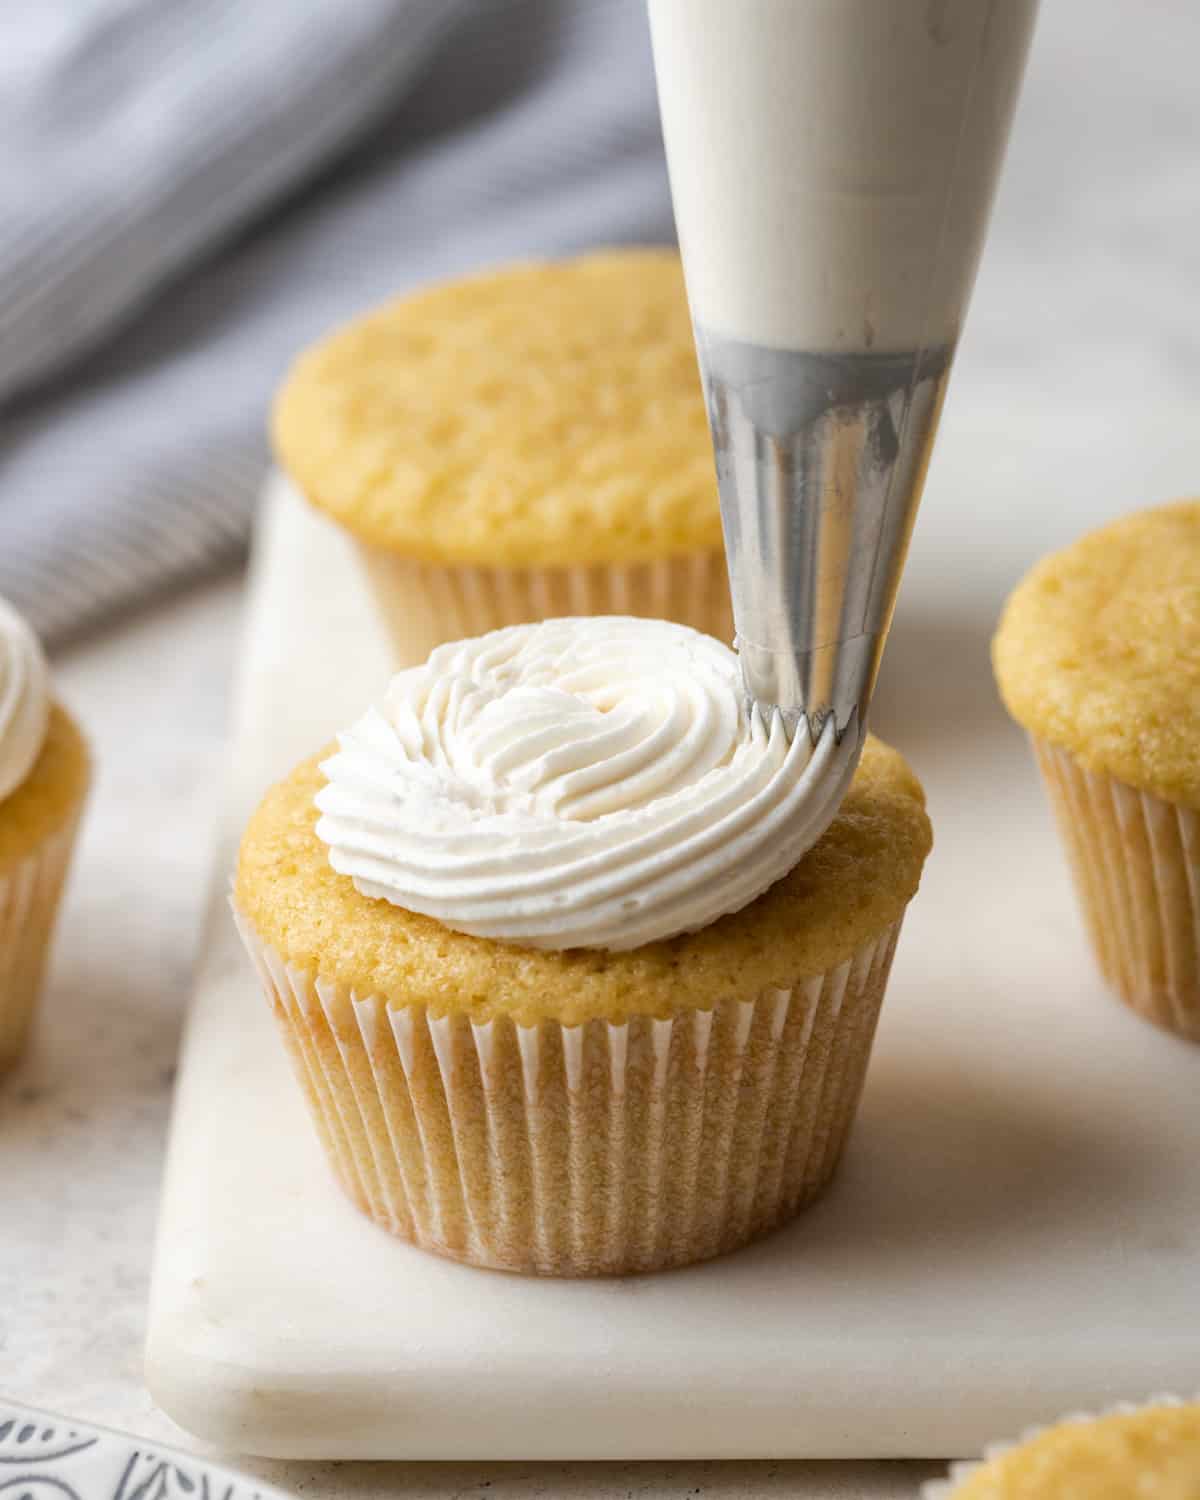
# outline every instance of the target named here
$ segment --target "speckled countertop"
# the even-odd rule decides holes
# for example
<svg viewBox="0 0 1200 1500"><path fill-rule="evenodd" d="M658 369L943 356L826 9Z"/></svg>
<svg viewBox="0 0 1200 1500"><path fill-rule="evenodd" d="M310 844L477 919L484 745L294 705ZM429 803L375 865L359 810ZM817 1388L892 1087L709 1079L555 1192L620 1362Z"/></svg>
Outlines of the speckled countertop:
<svg viewBox="0 0 1200 1500"><path fill-rule="evenodd" d="M59 688L89 729L100 771L71 885L36 1044L23 1066L0 1086L0 1387L19 1399L194 1447L151 1403L141 1381L141 1351L155 1217L173 1075L220 794L229 674L238 639L241 585L236 580L200 588L64 655L57 664ZM1200 489L1200 451L1195 422L1200 386L1195 245L1200 224L1200 132L1193 88L1200 16L1187 0L1132 7L1124 0L1056 0L1044 10L993 233L926 500L950 551L915 545L906 597L921 602L930 586L955 587L954 549L971 546L973 509L1001 505L1012 518L1012 542L997 566L1013 574L1031 554L1073 536L1084 513L1098 520L1145 502ZM309 1495L552 1496L911 1496L933 1466L872 1464L514 1465L271 1464L244 1466Z"/></svg>

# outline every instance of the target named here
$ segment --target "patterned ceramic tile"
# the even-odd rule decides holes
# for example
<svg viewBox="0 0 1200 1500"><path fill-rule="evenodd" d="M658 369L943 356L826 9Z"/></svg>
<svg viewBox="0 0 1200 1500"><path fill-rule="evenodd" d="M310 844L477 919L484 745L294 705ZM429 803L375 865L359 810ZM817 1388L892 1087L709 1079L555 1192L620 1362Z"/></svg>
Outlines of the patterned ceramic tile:
<svg viewBox="0 0 1200 1500"><path fill-rule="evenodd" d="M13 1403L0 1396L0 1500L287 1500L281 1493L187 1453Z"/></svg>

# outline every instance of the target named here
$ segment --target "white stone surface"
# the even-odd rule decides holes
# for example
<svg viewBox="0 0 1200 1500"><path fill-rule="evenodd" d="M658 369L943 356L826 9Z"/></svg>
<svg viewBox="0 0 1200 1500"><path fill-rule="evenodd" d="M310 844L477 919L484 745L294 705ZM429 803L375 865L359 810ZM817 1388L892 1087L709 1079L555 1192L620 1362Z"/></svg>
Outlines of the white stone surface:
<svg viewBox="0 0 1200 1500"><path fill-rule="evenodd" d="M965 755L995 714L981 633L961 629L962 599L975 592L980 616L996 609L1007 581L1038 551L1068 539L1084 524L1172 494L1200 491L1200 335L1195 315L1200 173L1194 71L1200 44L1200 10L1185 0L1130 7L1127 0L1046 0L985 261L951 392L881 696L879 726L903 738L932 783L927 731L952 713L946 679L968 682L960 731ZM227 678L240 618L236 584L199 590L59 659L60 683L89 728L102 763L34 1053L0 1091L0 1385L16 1397L163 1438L181 1435L152 1405L140 1379L147 1287L171 1075L205 890L221 776ZM254 1465L281 1482L315 1496L609 1497L911 1495L929 1467L786 1464L591 1465ZM1037 1173L1039 1130L1018 1128L1019 1152L981 1167L980 1194L992 1191L994 1218L962 1245L965 1271L986 1266L994 1239L1030 1209L1024 1173ZM1020 1100L967 1090L942 1131L968 1152L989 1118L1021 1122ZM1137 1162L1112 1205L1114 1241L1139 1234ZM1096 1358L1121 1374L1126 1331L1118 1326ZM1075 1152L1082 1183L1103 1181L1103 1156ZM986 546L993 559L982 588L968 561ZM1087 1141L1089 1122L1076 1120L1069 1139Z"/></svg>
<svg viewBox="0 0 1200 1500"><path fill-rule="evenodd" d="M1194 1292L1200 1275L1200 1050L1154 1031L1106 995L1085 947L1060 850L1025 746L996 703L986 672L987 610L947 614L940 643L915 617L901 622L875 724L911 754L928 788L937 844L901 939L858 1125L835 1189L795 1225L734 1256L672 1275L567 1284L471 1271L398 1244L371 1226L334 1188L226 906L223 868L183 1060L151 1313L147 1372L152 1393L184 1427L221 1444L278 1456L355 1458L882 1457L974 1452L997 1431L1020 1431L1053 1411L1101 1408L1121 1398L1191 1386L1200 1363ZM378 694L389 668L376 624L344 540L282 485L273 494L251 606L233 760L230 843L265 785ZM988 548L973 568L981 595L995 578Z"/></svg>

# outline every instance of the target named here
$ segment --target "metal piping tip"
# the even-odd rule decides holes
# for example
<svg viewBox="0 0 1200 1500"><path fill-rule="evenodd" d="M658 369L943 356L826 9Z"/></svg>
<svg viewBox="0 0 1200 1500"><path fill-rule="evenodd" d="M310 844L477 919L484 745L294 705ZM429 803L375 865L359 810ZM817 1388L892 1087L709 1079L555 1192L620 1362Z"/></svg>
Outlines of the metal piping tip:
<svg viewBox="0 0 1200 1500"><path fill-rule="evenodd" d="M770 348L715 336L697 326L697 344L714 445L739 655L747 694L758 706L780 709L792 732L804 721L814 744L831 715L839 740L853 721L862 732L883 651L954 353L952 346L897 354L833 354Z"/></svg>

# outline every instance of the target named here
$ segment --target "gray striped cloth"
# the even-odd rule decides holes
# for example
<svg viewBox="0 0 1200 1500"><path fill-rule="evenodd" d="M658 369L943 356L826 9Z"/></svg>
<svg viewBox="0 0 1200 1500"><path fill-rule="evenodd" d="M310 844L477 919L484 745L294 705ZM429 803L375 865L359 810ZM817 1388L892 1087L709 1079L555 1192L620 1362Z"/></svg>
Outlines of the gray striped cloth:
<svg viewBox="0 0 1200 1500"><path fill-rule="evenodd" d="M268 459L263 425L271 392L296 350L361 308L422 281L517 256L671 237L671 221L642 0L5 0L0 18L0 587L53 643L241 554Z"/></svg>

